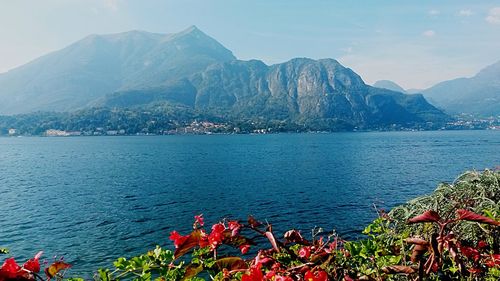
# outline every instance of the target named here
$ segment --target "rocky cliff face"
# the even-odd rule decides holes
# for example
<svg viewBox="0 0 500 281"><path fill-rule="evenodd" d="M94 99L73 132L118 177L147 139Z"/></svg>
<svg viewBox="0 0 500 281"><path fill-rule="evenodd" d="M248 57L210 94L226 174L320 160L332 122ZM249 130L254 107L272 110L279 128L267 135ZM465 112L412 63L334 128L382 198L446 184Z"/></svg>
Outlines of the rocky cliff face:
<svg viewBox="0 0 500 281"><path fill-rule="evenodd" d="M297 58L284 63L268 66L260 61L233 61L211 65L204 71L196 74L184 81L183 88L164 87L160 89L151 89L143 91L117 93L104 99L103 104L109 106L118 106L117 101L126 97L132 100L138 100L137 96L148 96L147 102L166 100L177 101L190 100L182 103L195 108L248 118L258 117L277 120L291 119L301 122L312 120L326 120L349 124L353 126L399 124L445 120L446 115L426 102L422 95L409 95L369 86L354 72L332 59L315 60L303 58ZM128 106L134 102L125 102Z"/></svg>
<svg viewBox="0 0 500 281"><path fill-rule="evenodd" d="M422 95L406 95L392 91L374 88L366 85L358 75L333 59L315 60L301 58L268 67L260 61L235 61L214 66L193 78L193 84L197 89L196 107L205 108L226 108L238 114L250 116L255 114L277 118L316 119L335 119L344 120L354 124L385 122L413 122L434 120L444 118L444 114L426 102Z"/></svg>

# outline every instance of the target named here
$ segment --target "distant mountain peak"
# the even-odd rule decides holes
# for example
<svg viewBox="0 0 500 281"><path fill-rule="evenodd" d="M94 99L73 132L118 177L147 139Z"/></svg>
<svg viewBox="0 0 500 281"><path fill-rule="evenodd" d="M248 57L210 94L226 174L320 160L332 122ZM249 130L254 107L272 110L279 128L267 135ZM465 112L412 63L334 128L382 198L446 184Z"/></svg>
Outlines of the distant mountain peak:
<svg viewBox="0 0 500 281"><path fill-rule="evenodd" d="M468 78L459 78L442 82L422 91L425 97L432 101L436 105L443 108L451 113L463 113L487 116L493 116L500 115L500 61L481 69L475 76Z"/></svg>
<svg viewBox="0 0 500 281"><path fill-rule="evenodd" d="M408 92L396 83L392 81L388 80L378 80L380 81L376 81L373 85L375 87L389 90L403 93L407 93Z"/></svg>
<svg viewBox="0 0 500 281"><path fill-rule="evenodd" d="M203 37L208 37L212 39L213 39L201 30L197 27L197 26L193 25L177 33L173 34L174 37L180 37L188 35L188 36Z"/></svg>
<svg viewBox="0 0 500 281"><path fill-rule="evenodd" d="M183 31L180 32L202 32L196 25L192 25L190 26Z"/></svg>
<svg viewBox="0 0 500 281"><path fill-rule="evenodd" d="M500 72L500 61L497 62L482 69L476 76L479 77L487 77L492 79L499 80L500 78L499 74Z"/></svg>

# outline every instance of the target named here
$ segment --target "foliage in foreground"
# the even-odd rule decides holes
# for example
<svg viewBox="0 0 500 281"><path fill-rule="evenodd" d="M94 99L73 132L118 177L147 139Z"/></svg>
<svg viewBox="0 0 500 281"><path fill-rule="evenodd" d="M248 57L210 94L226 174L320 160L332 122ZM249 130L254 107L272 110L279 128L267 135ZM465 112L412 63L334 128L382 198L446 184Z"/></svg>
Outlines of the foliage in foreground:
<svg viewBox="0 0 500 281"><path fill-rule="evenodd" d="M289 281L298 280L318 281L327 280L500 280L499 218L500 172L486 171L482 173L470 172L460 176L453 185L440 185L432 195L418 198L388 213L381 212L378 218L363 231L367 238L356 241L346 241L334 233L328 233L315 229L310 238L304 237L299 231L290 230L280 236L273 231L272 225L262 223L251 217L245 222L225 220L213 225L209 229L205 228L203 216L196 216L191 233L181 234L173 230L170 236L176 250L157 248L145 254L131 258L119 258L112 269L100 269L94 276L95 280L107 281L128 279L141 280L240 280L244 281L261 280ZM21 266L17 265L12 258L5 260L0 270L0 281L41 279L38 255ZM47 278L63 279L61 272L69 266L60 260L45 269Z"/></svg>

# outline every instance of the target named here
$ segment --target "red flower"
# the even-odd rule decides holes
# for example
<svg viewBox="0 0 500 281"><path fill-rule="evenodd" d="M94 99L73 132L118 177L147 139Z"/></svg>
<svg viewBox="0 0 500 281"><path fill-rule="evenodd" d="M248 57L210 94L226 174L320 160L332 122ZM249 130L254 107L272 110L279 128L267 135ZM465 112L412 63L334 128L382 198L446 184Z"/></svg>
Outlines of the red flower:
<svg viewBox="0 0 500 281"><path fill-rule="evenodd" d="M431 270L432 268L432 272L437 273L439 269L439 264L436 262L435 261L432 265Z"/></svg>
<svg viewBox="0 0 500 281"><path fill-rule="evenodd" d="M197 223L198 224L201 226L205 225L204 224L204 221L203 214L198 215L194 216L195 220L195 227Z"/></svg>
<svg viewBox="0 0 500 281"><path fill-rule="evenodd" d="M250 248L250 245L244 244L245 245L240 245L239 248L242 254L246 254Z"/></svg>
<svg viewBox="0 0 500 281"><path fill-rule="evenodd" d="M189 235L185 236L180 235L177 231L172 231L170 237L168 238L174 242L175 249L176 248L177 248L185 242L189 237Z"/></svg>
<svg viewBox="0 0 500 281"><path fill-rule="evenodd" d="M241 281L261 281L265 279L261 270L261 265L259 264L255 265L257 266L252 266L249 271L249 274L242 275Z"/></svg>
<svg viewBox="0 0 500 281"><path fill-rule="evenodd" d="M344 277L344 281L353 281L355 280L348 275L345 275Z"/></svg>
<svg viewBox="0 0 500 281"><path fill-rule="evenodd" d="M222 239L223 237L222 232L218 232L212 231L212 232L208 237L208 243L212 249L215 249L218 245L222 244Z"/></svg>
<svg viewBox="0 0 500 281"><path fill-rule="evenodd" d="M311 248L309 247L302 247L299 251L298 256L299 254L299 257L308 259L310 256L311 252Z"/></svg>
<svg viewBox="0 0 500 281"><path fill-rule="evenodd" d="M39 259L41 256L43 252L41 251L35 255L34 258L30 259L25 263L24 262L23 268L32 272L38 273L39 271L40 273L40 266Z"/></svg>
<svg viewBox="0 0 500 281"><path fill-rule="evenodd" d="M477 245L478 248L482 249L488 247L488 243L483 240L480 240Z"/></svg>
<svg viewBox="0 0 500 281"><path fill-rule="evenodd" d="M225 227L223 223L217 223L212 226L212 232L217 232L222 233L225 229Z"/></svg>
<svg viewBox="0 0 500 281"><path fill-rule="evenodd" d="M326 281L328 280L328 276L325 271L319 270L314 273L314 275L311 271L307 271L305 275L304 274L304 279L307 281Z"/></svg>
<svg viewBox="0 0 500 281"><path fill-rule="evenodd" d="M209 246L208 236L204 230L200 230L200 238L198 242L201 249L202 248Z"/></svg>
<svg viewBox="0 0 500 281"><path fill-rule="evenodd" d="M494 266L500 265L500 254L492 254L489 259L485 262L486 266L491 268L492 267L496 267Z"/></svg>
<svg viewBox="0 0 500 281"><path fill-rule="evenodd" d="M480 255L477 249L471 247L463 246L464 247L460 247L461 253L466 257L475 261L479 260L480 256Z"/></svg>
<svg viewBox="0 0 500 281"><path fill-rule="evenodd" d="M241 225L236 221L229 221L228 223L228 227L232 232L231 236L236 236L238 234L241 227Z"/></svg>
<svg viewBox="0 0 500 281"><path fill-rule="evenodd" d="M221 244L222 244L223 237L224 239L223 233L226 228L225 228L224 224L221 223L217 223L212 226L212 231L208 237L208 243L212 249L218 248L216 247Z"/></svg>
<svg viewBox="0 0 500 281"><path fill-rule="evenodd" d="M483 271L479 268L472 268L468 269L469 272L473 274L478 274L482 272Z"/></svg>
<svg viewBox="0 0 500 281"><path fill-rule="evenodd" d="M281 276L277 274L277 273L273 271L269 271L266 275L265 278L266 278L265 280L282 281L293 281L293 279L291 277L287 276Z"/></svg>
<svg viewBox="0 0 500 281"><path fill-rule="evenodd" d="M335 241L329 244L329 247L325 249L325 252L329 254L335 252L335 251L337 248L337 239L335 239Z"/></svg>
<svg viewBox="0 0 500 281"><path fill-rule="evenodd" d="M13 279L17 277L19 275L21 268L15 261L14 258L7 258L4 263L0 269L0 280L7 279Z"/></svg>
<svg viewBox="0 0 500 281"><path fill-rule="evenodd" d="M254 260L254 264L259 265L265 264L273 261L273 259L266 256L262 254L262 251L260 251L256 256Z"/></svg>

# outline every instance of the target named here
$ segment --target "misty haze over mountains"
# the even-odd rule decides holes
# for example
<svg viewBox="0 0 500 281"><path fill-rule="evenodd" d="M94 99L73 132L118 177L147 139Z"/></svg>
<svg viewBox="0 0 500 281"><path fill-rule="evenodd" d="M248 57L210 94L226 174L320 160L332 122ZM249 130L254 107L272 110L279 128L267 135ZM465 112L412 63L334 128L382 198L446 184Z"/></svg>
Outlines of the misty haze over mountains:
<svg viewBox="0 0 500 281"><path fill-rule="evenodd" d="M394 82L387 80L376 81L373 86L377 87L397 91L404 93L421 93L432 104L443 109L448 113L453 114L458 114L462 113L485 116L493 116L500 115L500 61L492 65L486 67L470 78L459 78L439 83L427 89L419 90L405 90Z"/></svg>
<svg viewBox="0 0 500 281"><path fill-rule="evenodd" d="M197 28L193 26L183 31L173 34L160 34L136 31L107 35L91 35L61 50L48 54L20 67L0 75L0 114L6 115L44 111L71 111L92 107L137 107L159 102L178 104L197 110L203 110L217 114L248 118L291 119L299 121L312 120L331 120L348 123L352 125L397 124L442 121L448 118L443 112L430 104L419 94L411 95L387 81L378 83L373 87L365 84L359 75L332 59L315 60L304 58L296 58L284 63L269 66L258 60L244 61L238 60L229 50ZM468 99L475 95L491 105L486 107L482 105L471 106L469 112L476 113L494 112L498 111L499 66L484 69L477 76L444 82L421 92L438 106L451 113L462 104L471 104Z"/></svg>

